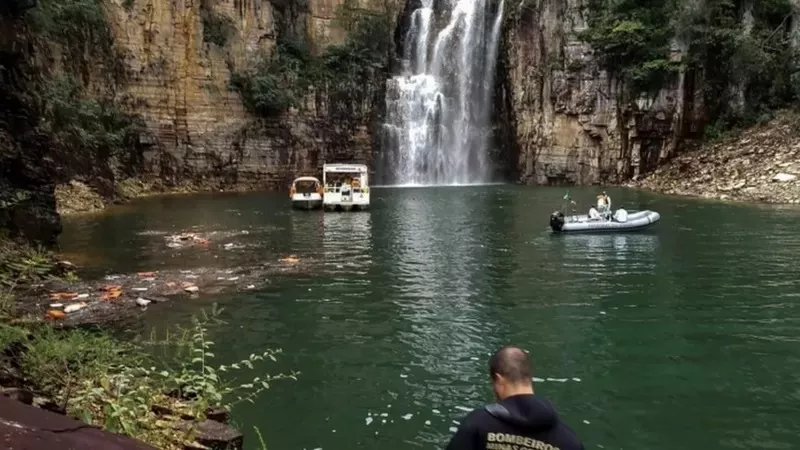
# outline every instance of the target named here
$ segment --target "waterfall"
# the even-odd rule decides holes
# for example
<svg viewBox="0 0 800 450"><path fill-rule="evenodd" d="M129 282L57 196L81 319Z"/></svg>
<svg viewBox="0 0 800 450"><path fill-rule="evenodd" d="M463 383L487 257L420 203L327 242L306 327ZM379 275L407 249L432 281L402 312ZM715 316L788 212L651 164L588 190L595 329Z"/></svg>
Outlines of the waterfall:
<svg viewBox="0 0 800 450"><path fill-rule="evenodd" d="M393 184L410 185L429 185L483 183L489 181L490 174L487 148L490 141L493 84L501 29L504 0L499 0L496 12L492 12L490 0L436 0L442 5L443 11L434 11L434 0L421 0L421 6L412 13L404 47L402 73L387 80L385 132L388 138L386 168L388 178Z"/></svg>

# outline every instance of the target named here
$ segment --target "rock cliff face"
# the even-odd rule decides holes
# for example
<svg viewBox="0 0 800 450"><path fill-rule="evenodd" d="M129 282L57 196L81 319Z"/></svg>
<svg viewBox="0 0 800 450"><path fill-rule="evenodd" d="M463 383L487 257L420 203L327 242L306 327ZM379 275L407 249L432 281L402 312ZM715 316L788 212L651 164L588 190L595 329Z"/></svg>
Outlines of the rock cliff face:
<svg viewBox="0 0 800 450"><path fill-rule="evenodd" d="M231 74L246 67L257 55L268 53L273 49L279 36L291 35L308 41L314 53L319 54L329 45L342 43L347 34L335 20L338 9L345 4L345 0L273 0L116 0L108 9L117 43L127 54L127 64L133 73L127 89L139 102L137 110L146 120L148 131L140 140L149 147L144 152L144 171L153 181L171 185L186 183L219 188L284 188L296 174L315 174L323 162L350 161L365 163L371 162L371 115L354 118L355 128L343 129L341 121L333 120L325 96L311 95L302 111L292 110L278 117L267 119L255 118L244 109L239 94L229 89ZM233 27L223 46L204 40L204 14L228 17ZM389 5L377 0L363 0L343 6L357 13L388 14Z"/></svg>
<svg viewBox="0 0 800 450"><path fill-rule="evenodd" d="M510 141L507 145L516 157L519 180L524 183L538 184L618 182L653 168L662 157L674 150L683 137L697 131L703 123L692 77L682 73L674 84L665 86L653 97L640 99L630 106L623 96L624 86L597 65L589 45L579 39L578 34L587 27L587 0L513 0L505 29L504 46L499 70L503 73L498 106L509 119L507 126ZM675 43L673 57L681 58L680 45Z"/></svg>

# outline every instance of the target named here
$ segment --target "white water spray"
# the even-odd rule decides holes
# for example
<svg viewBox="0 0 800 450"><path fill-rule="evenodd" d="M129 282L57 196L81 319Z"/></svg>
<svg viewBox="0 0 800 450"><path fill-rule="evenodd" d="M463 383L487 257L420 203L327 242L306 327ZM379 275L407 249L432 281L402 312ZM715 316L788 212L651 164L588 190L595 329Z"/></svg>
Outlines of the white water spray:
<svg viewBox="0 0 800 450"><path fill-rule="evenodd" d="M387 119L384 130L388 139L386 168L391 184L426 185L484 183L489 181L490 171L488 167L487 148L491 134L490 124L494 78L504 4L500 1L492 18L490 0L442 0L444 11L433 12L433 0L422 0L421 7L412 13L404 48L403 73L387 81ZM445 27L437 27L437 21L447 20Z"/></svg>

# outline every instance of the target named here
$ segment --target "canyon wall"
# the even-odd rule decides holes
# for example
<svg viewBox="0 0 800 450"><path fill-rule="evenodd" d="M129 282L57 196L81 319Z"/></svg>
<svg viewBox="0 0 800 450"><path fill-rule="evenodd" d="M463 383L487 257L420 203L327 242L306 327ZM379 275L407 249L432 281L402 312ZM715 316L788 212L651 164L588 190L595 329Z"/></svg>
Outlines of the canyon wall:
<svg viewBox="0 0 800 450"><path fill-rule="evenodd" d="M275 117L259 118L246 111L239 94L229 88L232 73L245 69L258 57L272 52L279 38L288 36L307 42L315 55L321 54L327 46L343 43L347 33L336 19L342 6L352 14L392 14L392 5L381 0L308 0L113 0L109 12L116 43L126 56L126 63L132 73L126 89L138 100L137 110L145 119L147 130L140 141L145 144L143 173L153 181L167 185L186 183L215 188L284 189L298 174L317 174L323 161L371 163L373 115L368 113L344 119L334 116L324 92L308 95L301 108L293 108ZM234 26L222 45L204 39L205 15L228 18ZM372 89L382 91L383 79L376 79Z"/></svg>
<svg viewBox="0 0 800 450"><path fill-rule="evenodd" d="M702 130L701 98L694 90L695 78L683 73L655 94L630 102L624 101L622 84L600 67L590 46L579 39L579 33L587 28L587 0L512 0L507 18L500 70L502 74L497 103L501 116L508 117L507 147L516 163L516 175L521 182L529 184L583 184L621 181L653 168L662 157L672 152L684 137ZM679 60L682 56L680 44L676 42L671 57Z"/></svg>

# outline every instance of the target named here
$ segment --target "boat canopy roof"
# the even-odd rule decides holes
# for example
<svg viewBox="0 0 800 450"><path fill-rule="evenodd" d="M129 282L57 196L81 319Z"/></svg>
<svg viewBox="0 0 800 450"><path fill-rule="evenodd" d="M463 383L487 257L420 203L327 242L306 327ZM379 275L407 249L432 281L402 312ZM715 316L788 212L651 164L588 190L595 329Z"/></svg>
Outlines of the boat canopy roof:
<svg viewBox="0 0 800 450"><path fill-rule="evenodd" d="M293 182L293 184L300 182L314 182L319 184L320 182L316 177L308 176L297 177Z"/></svg>
<svg viewBox="0 0 800 450"><path fill-rule="evenodd" d="M344 164L339 163L335 164L323 164L323 172L342 173L367 173L367 166L362 164Z"/></svg>

